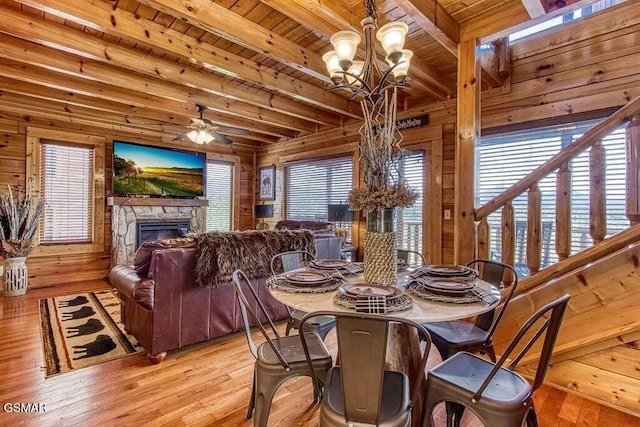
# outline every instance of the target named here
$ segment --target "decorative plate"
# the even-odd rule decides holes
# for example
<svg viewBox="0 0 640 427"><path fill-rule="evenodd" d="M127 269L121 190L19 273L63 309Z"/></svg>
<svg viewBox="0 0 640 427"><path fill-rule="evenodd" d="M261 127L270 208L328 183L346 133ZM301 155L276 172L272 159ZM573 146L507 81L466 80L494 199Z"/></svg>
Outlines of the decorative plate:
<svg viewBox="0 0 640 427"><path fill-rule="evenodd" d="M319 259L311 262L315 267L333 269L345 267L348 263L348 261L340 259Z"/></svg>
<svg viewBox="0 0 640 427"><path fill-rule="evenodd" d="M474 285L465 281L453 278L438 278L436 279L429 280L424 283L424 287L433 292L441 293L446 294L462 294L466 293L474 288Z"/></svg>
<svg viewBox="0 0 640 427"><path fill-rule="evenodd" d="M428 274L436 276L450 277L457 276L461 276L474 275L476 274L475 270L465 266L457 265L429 265L424 268L424 271Z"/></svg>
<svg viewBox="0 0 640 427"><path fill-rule="evenodd" d="M333 279L325 273L321 272L305 271L293 271L293 272L284 273L283 277L286 282L300 286L313 286L325 283L330 281Z"/></svg>
<svg viewBox="0 0 640 427"><path fill-rule="evenodd" d="M362 283L346 283L340 289L340 291L351 296L382 296L390 298L396 297L402 294L402 290L393 286Z"/></svg>

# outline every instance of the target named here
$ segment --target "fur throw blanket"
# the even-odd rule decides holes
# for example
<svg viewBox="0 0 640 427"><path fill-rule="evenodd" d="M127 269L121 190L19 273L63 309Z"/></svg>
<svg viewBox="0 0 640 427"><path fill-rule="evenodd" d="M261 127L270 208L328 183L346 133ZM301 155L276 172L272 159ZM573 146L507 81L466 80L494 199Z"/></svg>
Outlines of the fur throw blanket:
<svg viewBox="0 0 640 427"><path fill-rule="evenodd" d="M217 287L232 281L232 274L234 270L239 268L251 279L262 277L269 277L271 273L270 264L274 255L287 251L298 250L307 251L315 255L315 235L309 230L264 230L262 231L227 232L215 232L191 235L196 241L196 255L194 273L195 281L198 286Z"/></svg>

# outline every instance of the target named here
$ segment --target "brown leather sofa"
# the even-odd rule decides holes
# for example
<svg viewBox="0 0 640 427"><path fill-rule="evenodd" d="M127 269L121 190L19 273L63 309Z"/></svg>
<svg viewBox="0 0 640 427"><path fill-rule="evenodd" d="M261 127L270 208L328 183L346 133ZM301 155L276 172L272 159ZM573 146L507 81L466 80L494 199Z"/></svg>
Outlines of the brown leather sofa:
<svg viewBox="0 0 640 427"><path fill-rule="evenodd" d="M168 351L181 348L188 345L204 341L243 329L240 311L235 296L232 284L215 287L203 287L195 285L194 276L194 265L196 258L196 247L178 247L157 249L152 252L147 274L139 268L137 272L134 266L118 265L111 270L109 277L111 283L121 294L121 311L122 321L127 331L137 338L143 347L147 350L149 359L156 364L162 361ZM272 320L288 317L286 307L271 297L265 283L266 278L259 278L252 281Z"/></svg>

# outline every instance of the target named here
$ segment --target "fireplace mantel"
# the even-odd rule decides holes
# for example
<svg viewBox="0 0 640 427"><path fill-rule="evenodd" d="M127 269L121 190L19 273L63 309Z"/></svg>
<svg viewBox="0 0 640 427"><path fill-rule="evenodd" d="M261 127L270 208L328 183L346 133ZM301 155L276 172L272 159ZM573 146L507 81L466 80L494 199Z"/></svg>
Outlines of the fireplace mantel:
<svg viewBox="0 0 640 427"><path fill-rule="evenodd" d="M107 206L168 206L189 207L208 206L208 200L204 199L186 199L176 198L154 197L107 197Z"/></svg>

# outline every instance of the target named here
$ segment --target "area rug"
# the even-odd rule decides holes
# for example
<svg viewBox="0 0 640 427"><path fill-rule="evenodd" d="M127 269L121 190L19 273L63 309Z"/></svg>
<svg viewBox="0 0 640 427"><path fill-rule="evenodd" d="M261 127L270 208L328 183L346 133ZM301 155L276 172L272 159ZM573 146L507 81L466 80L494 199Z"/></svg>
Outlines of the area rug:
<svg viewBox="0 0 640 427"><path fill-rule="evenodd" d="M134 337L126 333L120 319L120 301L113 291L108 290L39 300L42 344L47 377L98 364L129 354L144 350Z"/></svg>

